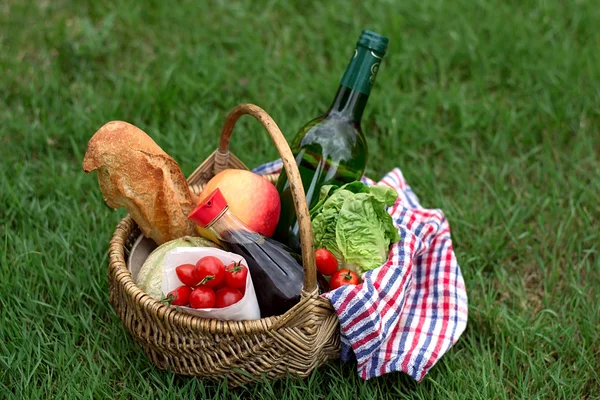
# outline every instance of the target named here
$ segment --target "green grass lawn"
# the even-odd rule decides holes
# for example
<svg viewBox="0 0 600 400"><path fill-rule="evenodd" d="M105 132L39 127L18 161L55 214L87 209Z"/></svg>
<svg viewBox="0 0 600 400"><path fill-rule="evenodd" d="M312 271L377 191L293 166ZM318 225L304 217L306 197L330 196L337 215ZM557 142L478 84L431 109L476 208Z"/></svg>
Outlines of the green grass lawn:
<svg viewBox="0 0 600 400"><path fill-rule="evenodd" d="M280 2L181 1L177 6L160 1L7 1L0 8L0 398L210 398L316 399L433 398L600 398L600 228L600 8L597 1L503 0L316 1ZM190 174L214 148L226 113L238 103L251 102L269 111L289 139L305 121L328 108L360 31L366 27L390 36L390 45L362 122L370 150L368 175L376 178L398 165L426 207L443 209L451 224L455 250L465 278L470 302L469 323L465 334L419 384L399 372L365 382L357 377L355 366L335 361L303 381L289 379L229 391L225 386L156 370L126 333L108 301L107 243L125 210L111 211L104 203L95 178L82 173L81 163L89 137L105 122L116 119L128 121L148 132ZM278 156L259 124L247 117L234 131L233 151L252 167Z"/></svg>

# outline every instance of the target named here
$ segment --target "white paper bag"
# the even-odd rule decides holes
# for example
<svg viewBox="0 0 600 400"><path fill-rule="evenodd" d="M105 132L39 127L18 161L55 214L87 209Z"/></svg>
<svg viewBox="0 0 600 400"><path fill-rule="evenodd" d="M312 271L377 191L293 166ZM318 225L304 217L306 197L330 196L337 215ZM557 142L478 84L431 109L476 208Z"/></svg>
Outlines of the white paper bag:
<svg viewBox="0 0 600 400"><path fill-rule="evenodd" d="M164 259L165 266L163 272L163 279L161 288L165 296L170 292L183 284L176 275L176 267L182 264L196 264L200 258L208 256L214 256L220 259L223 263L226 266L233 262L240 262L247 267L247 262L242 256L215 248L195 247L180 247L166 253ZM214 318L224 320L254 320L260 318L260 312L250 272L248 270L244 297L235 304L222 308L195 309L190 307L178 306L179 309L189 314L205 318Z"/></svg>

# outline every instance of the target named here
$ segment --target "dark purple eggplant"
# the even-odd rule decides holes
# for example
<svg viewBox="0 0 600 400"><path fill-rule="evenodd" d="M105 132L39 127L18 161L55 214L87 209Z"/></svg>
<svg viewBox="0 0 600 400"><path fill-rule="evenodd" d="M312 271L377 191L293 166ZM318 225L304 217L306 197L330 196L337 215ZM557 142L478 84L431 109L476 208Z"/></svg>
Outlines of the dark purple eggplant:
<svg viewBox="0 0 600 400"><path fill-rule="evenodd" d="M242 256L246 259L253 283L261 313L262 318L283 314L299 302L304 278L304 273L300 257L284 245L272 239L263 237L258 240L256 234L237 231L230 236L233 240L224 243L229 250ZM318 274L318 283L321 294L327 287L327 282L322 275Z"/></svg>

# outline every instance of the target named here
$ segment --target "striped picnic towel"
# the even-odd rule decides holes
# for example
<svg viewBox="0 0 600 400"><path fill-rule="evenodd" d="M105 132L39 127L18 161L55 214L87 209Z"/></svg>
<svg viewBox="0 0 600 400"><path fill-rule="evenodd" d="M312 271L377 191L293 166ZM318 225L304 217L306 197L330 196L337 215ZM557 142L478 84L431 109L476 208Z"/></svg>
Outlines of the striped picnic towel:
<svg viewBox="0 0 600 400"><path fill-rule="evenodd" d="M390 186L397 190L399 196L394 205L387 209L400 233L401 241L391 246L388 261L380 267L363 274L363 284L355 286L346 286L324 294L331 302L339 317L342 336L342 360L356 358L359 376L366 380L393 371L401 371L420 381L442 356L458 339L467 326L468 302L464 281L452 247L449 224L441 210L423 208L412 190L406 182L399 168L390 171L379 183ZM277 160L258 167L253 171L262 175L281 171L281 161ZM372 179L363 178L363 182L368 185L376 184Z"/></svg>

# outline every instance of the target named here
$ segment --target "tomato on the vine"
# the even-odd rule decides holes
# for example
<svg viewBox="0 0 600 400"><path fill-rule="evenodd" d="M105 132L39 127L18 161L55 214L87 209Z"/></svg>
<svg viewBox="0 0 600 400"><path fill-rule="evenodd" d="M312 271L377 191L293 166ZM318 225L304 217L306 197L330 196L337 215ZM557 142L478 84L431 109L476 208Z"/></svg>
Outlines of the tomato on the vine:
<svg viewBox="0 0 600 400"><path fill-rule="evenodd" d="M248 268L239 262L230 263L225 270L225 285L230 288L241 289L245 288L248 272Z"/></svg>
<svg viewBox="0 0 600 400"><path fill-rule="evenodd" d="M193 275L200 283L212 288L219 286L225 277L225 268L220 259L214 256L207 256L202 258L196 263Z"/></svg>
<svg viewBox="0 0 600 400"><path fill-rule="evenodd" d="M227 287L220 289L216 292L216 296L215 307L218 308L223 308L234 304L241 300L243 297L242 293L237 289Z"/></svg>
<svg viewBox="0 0 600 400"><path fill-rule="evenodd" d="M327 276L332 275L337 271L338 267L338 262L334 255L325 248L318 248L315 253L315 258L317 269L320 273Z"/></svg>
<svg viewBox="0 0 600 400"><path fill-rule="evenodd" d="M358 275L352 271L345 269L341 269L334 274L331 278L329 283L331 291L345 285L356 285L360 283Z"/></svg>
<svg viewBox="0 0 600 400"><path fill-rule="evenodd" d="M204 285L201 285L194 288L189 297L189 302L191 307L196 309L205 308L214 308L216 299L215 293L212 288L208 287Z"/></svg>
<svg viewBox="0 0 600 400"><path fill-rule="evenodd" d="M179 287L168 293L166 297L166 301L170 302L171 305L178 306L187 306L189 303L189 299L192 289L187 286L183 285Z"/></svg>
<svg viewBox="0 0 600 400"><path fill-rule="evenodd" d="M185 285L192 287L196 286L200 281L195 277L194 272L196 266L193 264L183 264L176 267L176 273L180 281Z"/></svg>

